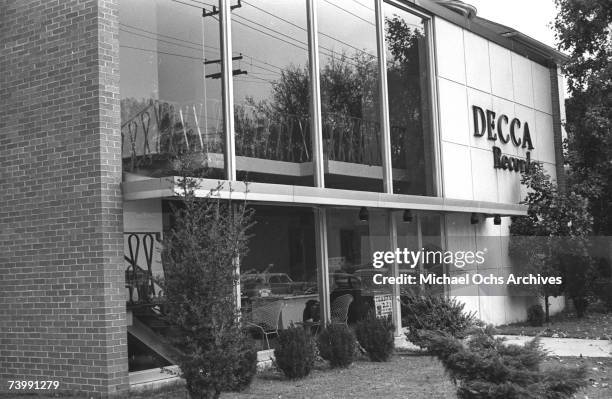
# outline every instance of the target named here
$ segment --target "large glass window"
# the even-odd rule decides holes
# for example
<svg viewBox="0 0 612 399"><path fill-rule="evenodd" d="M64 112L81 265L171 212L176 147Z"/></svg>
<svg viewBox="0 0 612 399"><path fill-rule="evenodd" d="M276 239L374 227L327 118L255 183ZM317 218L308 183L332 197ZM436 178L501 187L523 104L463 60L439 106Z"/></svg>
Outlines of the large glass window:
<svg viewBox="0 0 612 399"><path fill-rule="evenodd" d="M120 2L119 18L120 22L121 130L123 138L122 155L124 162L124 171L155 175L175 173L171 159L180 154L191 152L198 155L193 159L199 165L207 165L211 177L221 177L224 163L223 154L221 98L220 80L218 75L219 55L219 29L218 20L214 18L202 18L202 8L192 3L157 0L128 0Z"/></svg>
<svg viewBox="0 0 612 399"><path fill-rule="evenodd" d="M325 186L333 188L381 192L383 188L383 174L379 114L378 81L379 81L375 14L374 9L374 0L344 1L331 0L320 0L318 5L320 73L321 85L321 99L325 169Z"/></svg>
<svg viewBox="0 0 612 399"><path fill-rule="evenodd" d="M258 325L268 324L266 332L275 328L282 329L287 328L293 324L319 322L319 297L318 293L314 221L314 211L310 208L271 206L253 205L255 225L250 229L249 251L240 261L241 296L242 312L246 319Z"/></svg>
<svg viewBox="0 0 612 399"><path fill-rule="evenodd" d="M393 184L395 193L418 195L434 195L432 164L434 156L432 132L430 121L430 100L428 94L429 76L426 21L422 18L389 4L384 3L385 38L387 63L386 68L387 74Z"/></svg>
<svg viewBox="0 0 612 399"><path fill-rule="evenodd" d="M310 131L308 53L308 42L305 1L265 0L242 1L232 13L233 78L234 87L237 176L239 180L313 186L312 149Z"/></svg>
<svg viewBox="0 0 612 399"><path fill-rule="evenodd" d="M347 322L352 323L363 318L370 312L375 312L379 315L388 315L391 310L391 299L392 287L388 285L382 285L376 284L375 275L379 274L390 277L391 273L389 267L373 268L373 253L379 251L386 251L390 250L389 229L386 210L366 209L345 209L333 208L328 210L327 219L328 255L330 290L330 300L333 322L343 322L343 316L348 317Z"/></svg>
<svg viewBox="0 0 612 399"><path fill-rule="evenodd" d="M404 265L400 265L399 270L400 275L404 274L415 275L419 283L414 285L404 285L400 287L401 296L409 296L418 295L423 293L436 294L444 294L444 286L440 285L429 285L420 283L419 275L435 274L440 277L445 271L445 266L443 262L445 249L442 225L442 218L439 214L426 212L418 213L407 222L402 212L395 212L394 216L396 220L397 230L397 238L398 248L416 252L423 251L423 256L419 259L418 264Z"/></svg>

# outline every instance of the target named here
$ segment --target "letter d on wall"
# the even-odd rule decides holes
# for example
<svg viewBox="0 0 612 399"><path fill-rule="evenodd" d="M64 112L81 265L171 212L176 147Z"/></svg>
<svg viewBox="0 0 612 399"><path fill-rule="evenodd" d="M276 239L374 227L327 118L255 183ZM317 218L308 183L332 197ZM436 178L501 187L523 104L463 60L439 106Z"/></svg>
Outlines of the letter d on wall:
<svg viewBox="0 0 612 399"><path fill-rule="evenodd" d="M474 132L474 136L478 137L482 137L485 132L485 125L486 121L485 116L483 109L477 106L473 106L473 114Z"/></svg>

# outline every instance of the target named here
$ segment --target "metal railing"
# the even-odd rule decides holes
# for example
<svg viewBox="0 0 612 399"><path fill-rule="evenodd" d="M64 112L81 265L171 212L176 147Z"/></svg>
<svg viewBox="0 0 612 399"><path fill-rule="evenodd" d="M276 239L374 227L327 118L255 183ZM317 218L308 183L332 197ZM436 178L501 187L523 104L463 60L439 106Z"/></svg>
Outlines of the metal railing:
<svg viewBox="0 0 612 399"><path fill-rule="evenodd" d="M172 156L191 151L202 151L206 153L223 153L223 139L220 131L219 116L205 116L203 104L180 104L155 100L150 100L147 104L131 105L136 111L124 120L121 130L123 158L130 170L150 164L154 159L166 156ZM312 145L310 137L310 115L296 115L275 113L271 115L246 105L235 105L236 155L264 159L299 163L312 161ZM337 161L378 166L382 166L380 127L379 121L355 117L342 113L323 112L322 116L324 152L325 159ZM397 161L406 154L406 142L399 138L393 141L392 156ZM391 126L392 136L405 134L406 126Z"/></svg>
<svg viewBox="0 0 612 399"><path fill-rule="evenodd" d="M164 296L161 289L155 282L153 271L154 251L155 243L160 241L160 233L156 232L124 232L124 236L127 236L127 245L124 251L124 259L128 265L125 272L125 286L128 290L128 305L153 304ZM143 264L141 255L141 247L144 258L144 264ZM134 300L134 292L138 297Z"/></svg>
<svg viewBox="0 0 612 399"><path fill-rule="evenodd" d="M208 106L212 111L207 109L205 105L200 103L182 104L156 100L150 100L146 102L136 102L132 100L122 102L122 158L129 161L130 170L149 164L156 158L167 156L172 156L191 151L222 153L223 139L220 133L220 118L218 101L213 101Z"/></svg>

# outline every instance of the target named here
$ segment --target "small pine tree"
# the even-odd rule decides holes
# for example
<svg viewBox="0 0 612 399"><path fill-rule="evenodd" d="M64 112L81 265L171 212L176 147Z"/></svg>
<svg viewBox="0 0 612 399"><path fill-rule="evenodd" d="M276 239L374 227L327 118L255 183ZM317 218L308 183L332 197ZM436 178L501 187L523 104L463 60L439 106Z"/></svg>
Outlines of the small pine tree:
<svg viewBox="0 0 612 399"><path fill-rule="evenodd" d="M248 238L246 232L250 224L250 213L243 202L239 205L210 196L198 199L194 194L197 183L193 178L185 177L180 181L184 193L173 207L174 224L164 237L162 257L165 275L160 282L167 300L165 319L180 331L172 338L172 342L183 352L178 364L192 398L218 398L221 392L238 390L248 385L256 372L256 351L249 338L241 329L240 318L236 308L236 286L238 279L234 259L246 253Z"/></svg>
<svg viewBox="0 0 612 399"><path fill-rule="evenodd" d="M373 312L370 312L364 320L358 322L355 329L357 338L359 343L365 350L371 361L382 362L389 360L394 350L394 332L395 328L392 322L391 317L377 318Z"/></svg>
<svg viewBox="0 0 612 399"><path fill-rule="evenodd" d="M582 387L586 385L586 369L582 367L573 369L565 367L545 369L540 366L545 356L536 338L522 346L505 344L502 339L496 338L482 330L478 330L474 335L469 337L465 343L447 334L435 332L425 332L428 351L440 359L449 375L457 387L457 397L461 399L569 399Z"/></svg>
<svg viewBox="0 0 612 399"><path fill-rule="evenodd" d="M434 331L448 334L452 336L461 338L472 327L476 324L477 320L474 312L464 312L465 304L454 298L447 298L442 296L430 295L425 296L403 297L401 307L403 325L408 327L407 337L413 344L425 347L427 343L426 337L421 335L421 331Z"/></svg>
<svg viewBox="0 0 612 399"><path fill-rule="evenodd" d="M343 324L330 324L318 335L318 342L319 352L322 358L329 361L332 368L344 368L353 363L356 354L357 342L355 337L347 325Z"/></svg>
<svg viewBox="0 0 612 399"><path fill-rule="evenodd" d="M312 337L308 331L300 327L291 327L279 332L277 346L274 351L276 365L289 379L298 379L303 378L309 375L314 365L315 355L315 346Z"/></svg>

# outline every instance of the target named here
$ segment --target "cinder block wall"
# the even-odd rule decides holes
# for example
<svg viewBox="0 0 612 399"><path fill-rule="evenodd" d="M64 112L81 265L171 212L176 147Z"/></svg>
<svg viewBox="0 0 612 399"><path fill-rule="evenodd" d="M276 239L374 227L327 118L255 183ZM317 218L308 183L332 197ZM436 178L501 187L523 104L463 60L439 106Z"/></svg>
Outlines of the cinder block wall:
<svg viewBox="0 0 612 399"><path fill-rule="evenodd" d="M127 357L125 300L122 295L124 283L122 221L119 89L118 0L3 0L0 11L0 393L8 389L7 380L58 380L61 390L82 391L105 398L127 389Z"/></svg>

